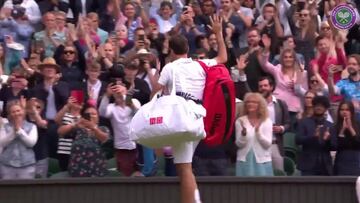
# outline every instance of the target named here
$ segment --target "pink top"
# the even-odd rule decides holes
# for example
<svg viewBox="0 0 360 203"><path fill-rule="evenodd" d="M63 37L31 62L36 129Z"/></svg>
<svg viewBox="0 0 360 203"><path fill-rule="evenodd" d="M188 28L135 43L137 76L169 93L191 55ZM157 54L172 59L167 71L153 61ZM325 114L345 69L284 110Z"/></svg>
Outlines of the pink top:
<svg viewBox="0 0 360 203"><path fill-rule="evenodd" d="M295 81L296 81L297 75L300 72L295 72L294 76L293 78L289 78L289 76L283 74L281 64L279 64L275 66L268 61L269 54L268 56L264 54L260 63L264 71L268 72L268 73L272 74L276 82L276 85L274 93L273 93L276 98L286 102L287 105L290 112L297 112L301 111L302 108L301 103L301 99L300 97L296 95L294 88L295 87L290 84ZM303 88L307 90L308 89L307 84L307 71L304 70L299 77L301 77L302 85Z"/></svg>

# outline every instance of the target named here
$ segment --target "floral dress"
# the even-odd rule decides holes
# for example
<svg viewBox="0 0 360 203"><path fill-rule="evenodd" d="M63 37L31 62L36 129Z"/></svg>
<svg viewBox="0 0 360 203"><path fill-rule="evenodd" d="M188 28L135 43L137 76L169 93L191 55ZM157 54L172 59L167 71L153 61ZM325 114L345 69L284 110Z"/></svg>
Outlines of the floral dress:
<svg viewBox="0 0 360 203"><path fill-rule="evenodd" d="M100 141L93 135L85 129L76 129L76 137L73 143L71 151L71 155L69 163L68 171L71 177L102 177L106 175L108 171L107 170L106 157L104 151L102 150ZM109 129L105 127L101 126L100 129L105 132L109 133Z"/></svg>

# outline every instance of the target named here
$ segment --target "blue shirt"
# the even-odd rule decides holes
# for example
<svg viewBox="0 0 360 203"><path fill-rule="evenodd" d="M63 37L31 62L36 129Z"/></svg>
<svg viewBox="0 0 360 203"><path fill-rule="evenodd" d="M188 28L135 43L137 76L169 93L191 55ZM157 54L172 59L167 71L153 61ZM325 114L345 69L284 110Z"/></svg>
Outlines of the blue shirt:
<svg viewBox="0 0 360 203"><path fill-rule="evenodd" d="M45 31L44 29L43 31L37 32L34 35L35 40L38 41L42 41L44 42L45 56L48 57L53 57L54 53L54 52L56 48L53 43L49 40ZM63 43L67 40L66 39L65 33L59 32L54 32L51 38L59 43Z"/></svg>
<svg viewBox="0 0 360 203"><path fill-rule="evenodd" d="M343 80L339 80L336 84L337 89L338 88L340 93L344 96L346 100L350 100L355 99L360 101L360 81L358 81L356 82L349 79L341 79Z"/></svg>

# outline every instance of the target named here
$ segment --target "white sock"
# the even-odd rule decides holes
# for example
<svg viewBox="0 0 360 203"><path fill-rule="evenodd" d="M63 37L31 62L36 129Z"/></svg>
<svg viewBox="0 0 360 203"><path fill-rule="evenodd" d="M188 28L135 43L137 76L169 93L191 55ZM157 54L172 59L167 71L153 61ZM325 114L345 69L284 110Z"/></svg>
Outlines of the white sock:
<svg viewBox="0 0 360 203"><path fill-rule="evenodd" d="M198 189L196 189L195 192L195 203L201 203L201 201L200 194Z"/></svg>
<svg viewBox="0 0 360 203"><path fill-rule="evenodd" d="M358 177L356 183L356 191L358 202L360 202L360 177Z"/></svg>

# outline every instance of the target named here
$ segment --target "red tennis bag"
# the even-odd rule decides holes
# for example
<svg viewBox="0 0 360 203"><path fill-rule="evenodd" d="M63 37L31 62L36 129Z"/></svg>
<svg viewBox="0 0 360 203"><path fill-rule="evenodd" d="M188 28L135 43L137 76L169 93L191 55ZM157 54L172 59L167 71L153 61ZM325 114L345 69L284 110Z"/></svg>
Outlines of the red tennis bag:
<svg viewBox="0 0 360 203"><path fill-rule="evenodd" d="M203 105L206 110L206 116L204 119L204 124L206 133L206 137L203 141L209 146L215 146L219 145L224 144L228 141L231 136L233 130L235 119L235 86L226 67L222 64L220 64L210 67L207 66L204 62L198 61L204 70L206 74L206 82L203 97Z"/></svg>

